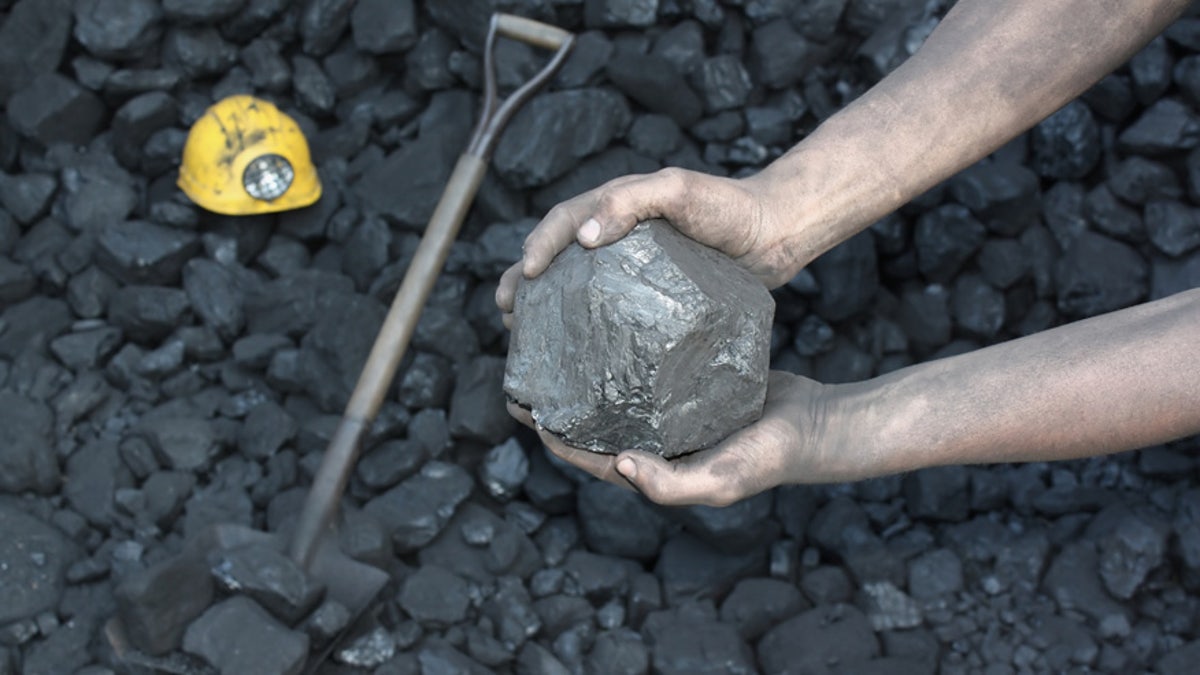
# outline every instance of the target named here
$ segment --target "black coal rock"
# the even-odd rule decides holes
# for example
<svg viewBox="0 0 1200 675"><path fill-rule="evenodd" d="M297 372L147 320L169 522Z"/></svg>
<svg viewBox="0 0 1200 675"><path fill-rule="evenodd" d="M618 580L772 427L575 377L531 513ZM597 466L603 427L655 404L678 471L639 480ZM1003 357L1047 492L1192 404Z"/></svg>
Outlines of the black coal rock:
<svg viewBox="0 0 1200 675"><path fill-rule="evenodd" d="M654 649L651 656L653 672L680 675L684 673L746 675L757 672L752 651L733 625L712 620L684 619L673 624L669 630L662 630L654 634ZM695 647L702 644L704 648L700 650Z"/></svg>
<svg viewBox="0 0 1200 675"><path fill-rule="evenodd" d="M443 628L462 621L466 616L471 600L467 582L456 575L439 567L423 566L405 580L398 598L399 604L409 616L428 628Z"/></svg>
<svg viewBox="0 0 1200 675"><path fill-rule="evenodd" d="M1160 250L1173 257L1181 256L1200 246L1200 219L1195 209L1179 201L1155 200L1146 204L1144 212L1146 228L1152 243Z"/></svg>
<svg viewBox="0 0 1200 675"><path fill-rule="evenodd" d="M458 507L472 491L474 481L465 470L455 465L438 462L428 462L418 474L409 478L387 492L371 500L364 508L364 512L378 521L392 537L397 552L404 553L413 551L429 543L442 531Z"/></svg>
<svg viewBox="0 0 1200 675"><path fill-rule="evenodd" d="M283 553L269 546L252 544L221 552L210 559L210 570L219 587L228 592L247 596L272 613L275 617L289 625L293 625L311 611L321 599L324 588L306 575L305 571Z"/></svg>
<svg viewBox="0 0 1200 675"><path fill-rule="evenodd" d="M0 391L0 466L5 467L0 473L0 488L13 495L29 490L37 492L49 492L57 488L60 482L60 471L52 444L54 423L53 414L45 404L11 391Z"/></svg>
<svg viewBox="0 0 1200 675"><path fill-rule="evenodd" d="M236 48L224 39L216 29L211 27L177 27L168 31L163 41L163 59L165 63L196 79L223 75L237 62L238 56Z"/></svg>
<svg viewBox="0 0 1200 675"><path fill-rule="evenodd" d="M1155 38L1130 59L1129 68L1134 94L1139 103L1146 105L1152 104L1164 94L1171 84L1173 64L1165 38L1161 35Z"/></svg>
<svg viewBox="0 0 1200 675"><path fill-rule="evenodd" d="M1200 121L1188 106L1174 99L1163 98L1144 111L1142 115L1121 133L1118 138L1118 148L1123 152L1134 154L1157 155L1195 148L1200 142Z"/></svg>
<svg viewBox="0 0 1200 675"><path fill-rule="evenodd" d="M577 509L584 539L590 549L603 554L646 560L656 556L662 543L666 523L662 515L647 502L644 497L602 481L592 481L580 487L578 493Z"/></svg>
<svg viewBox="0 0 1200 675"><path fill-rule="evenodd" d="M212 23L229 17L239 12L248 0L163 0L162 7L166 18L178 21L202 23Z"/></svg>
<svg viewBox="0 0 1200 675"><path fill-rule="evenodd" d="M7 100L14 92L23 88L38 76L54 72L61 63L71 30L71 3L65 0L21 0L15 3L3 3L7 14L0 31L0 100Z"/></svg>
<svg viewBox="0 0 1200 675"><path fill-rule="evenodd" d="M183 284L193 309L201 320L225 340L232 341L240 334L245 325L244 304L244 293L237 269L210 260L198 258L188 262L183 272Z"/></svg>
<svg viewBox="0 0 1200 675"><path fill-rule="evenodd" d="M657 15L659 0L584 0L584 15L587 27L594 28L646 27L654 23Z"/></svg>
<svg viewBox="0 0 1200 675"><path fill-rule="evenodd" d="M918 219L914 232L914 241L920 273L931 281L946 282L953 278L986 239L987 228L970 214L966 207L956 204L947 204L923 213Z"/></svg>
<svg viewBox="0 0 1200 675"><path fill-rule="evenodd" d="M668 539L662 549L655 567L655 573L661 581L663 594L668 604L677 604L683 600L719 596L743 577L765 575L767 568L767 552L764 548L754 549L741 553L724 553L688 533L681 533Z"/></svg>
<svg viewBox="0 0 1200 675"><path fill-rule="evenodd" d="M637 675L648 671L650 660L647 647L639 634L627 629L618 629L604 632L597 636L585 662L585 671L591 673L611 673L615 675Z"/></svg>
<svg viewBox="0 0 1200 675"><path fill-rule="evenodd" d="M1036 220L1038 201L1038 179L1035 173L1018 163L1002 161L975 164L950 179L950 190L956 200L970 209L972 213L992 231L1002 235L1011 236L1017 235Z"/></svg>
<svg viewBox="0 0 1200 675"><path fill-rule="evenodd" d="M515 422L508 413L502 392L505 378L505 363L502 358L491 356L480 356L462 365L458 373L450 403L449 426L452 435L457 438L464 438L497 445L508 438L515 428Z"/></svg>
<svg viewBox="0 0 1200 675"><path fill-rule="evenodd" d="M812 47L803 36L797 33L786 19L776 19L755 28L750 43L749 65L755 81L769 88L780 89L789 87L800 81L807 75L815 60Z"/></svg>
<svg viewBox="0 0 1200 675"><path fill-rule="evenodd" d="M138 283L155 285L177 283L184 265L200 250L200 239L193 233L142 221L113 222L101 229L97 237L96 259L101 269L128 284Z"/></svg>
<svg viewBox="0 0 1200 675"><path fill-rule="evenodd" d="M33 617L58 605L64 586L66 571L80 555L75 545L55 527L6 503L0 505L0 528L6 535L0 543L0 558L7 562L0 571L0 586L4 589L5 601L0 608L0 622L6 624Z"/></svg>
<svg viewBox="0 0 1200 675"><path fill-rule="evenodd" d="M740 108L746 104L753 86L749 74L739 58L732 54L722 54L705 59L691 74L692 85L700 94L705 104L707 112L713 113Z"/></svg>
<svg viewBox="0 0 1200 675"><path fill-rule="evenodd" d="M1028 262L1018 241L1007 239L989 239L980 250L977 260L983 278L992 286L1001 290L1007 289L1026 276L1028 269Z"/></svg>
<svg viewBox="0 0 1200 675"><path fill-rule="evenodd" d="M1147 262L1130 247L1099 234L1085 232L1079 236L1058 263L1056 268L1057 304L1060 311L1069 316L1076 317L1093 316L1134 304L1146 294L1148 275Z"/></svg>
<svg viewBox="0 0 1200 675"><path fill-rule="evenodd" d="M534 99L516 114L498 143L493 160L498 174L515 187L533 187L546 184L567 172L577 161L606 147L631 121L631 113L624 98L608 89L578 89L544 94Z"/></svg>
<svg viewBox="0 0 1200 675"><path fill-rule="evenodd" d="M304 51L313 56L323 56L332 50L350 22L356 0L306 0L300 18L299 29Z"/></svg>
<svg viewBox="0 0 1200 675"><path fill-rule="evenodd" d="M275 619L253 601L243 596L233 596L212 607L189 626L184 637L183 647L186 652L202 657L211 664L223 675L258 673L265 675L298 675L308 654L308 635L290 630Z"/></svg>
<svg viewBox="0 0 1200 675"><path fill-rule="evenodd" d="M759 643L757 650L759 661L765 673L777 674L801 669L819 671L832 661L856 671L865 669L865 664L880 654L880 645L866 616L855 606L844 604L835 604L811 609L796 616L768 631Z"/></svg>
<svg viewBox="0 0 1200 675"><path fill-rule="evenodd" d="M507 501L516 496L529 473L529 462L525 451L514 437L496 446L486 454L479 468L479 478L486 491L498 500Z"/></svg>
<svg viewBox="0 0 1200 675"><path fill-rule="evenodd" d="M28 225L44 215L58 187L58 182L52 175L37 173L12 175L0 174L0 202L9 213L21 224Z"/></svg>
<svg viewBox="0 0 1200 675"><path fill-rule="evenodd" d="M154 342L170 334L182 321L190 307L186 292L173 287L133 285L120 288L112 295L108 309L108 316L111 323L119 328L131 339L143 342Z"/></svg>
<svg viewBox="0 0 1200 675"><path fill-rule="evenodd" d="M8 116L14 128L24 135L46 145L61 142L84 146L98 130L103 121L105 109L100 99L74 82L56 73L48 73L36 77L28 85L14 93L7 103Z"/></svg>
<svg viewBox="0 0 1200 675"><path fill-rule="evenodd" d="M531 408L534 418L547 429L580 446L611 453L634 447L671 457L713 444L761 415L769 348L769 326L774 303L762 285L726 258L685 238L664 222L654 221L639 226L619 243L589 252L577 246L566 249L540 278L520 286L504 390L512 399ZM670 399L640 400L633 391L672 392ZM587 311L563 316L562 309L590 307ZM595 325L573 328L578 321L593 321ZM642 325L635 338L630 329Z"/></svg>
<svg viewBox="0 0 1200 675"><path fill-rule="evenodd" d="M942 548L923 554L912 560L909 566L908 589L913 598L919 601L928 601L950 596L962 589L964 580L962 560L953 550Z"/></svg>
<svg viewBox="0 0 1200 675"><path fill-rule="evenodd" d="M1131 631L1129 612L1123 605L1112 598L1104 588L1098 570L1098 556L1091 546L1082 542L1070 542L1052 561L1042 581L1042 589L1059 604L1060 608L1081 612L1097 623L1101 635L1111 637L1126 637Z"/></svg>
<svg viewBox="0 0 1200 675"><path fill-rule="evenodd" d="M606 74L616 87L632 99L651 111L665 115L681 126L688 127L699 120L703 112L703 104L674 64L662 56L621 52L607 62Z"/></svg>
<svg viewBox="0 0 1200 675"><path fill-rule="evenodd" d="M810 267L820 288L820 294L814 306L818 314L824 319L835 322L847 319L867 309L879 288L878 264L873 235L869 232L862 232L835 247L817 259Z"/></svg>
<svg viewBox="0 0 1200 675"><path fill-rule="evenodd" d="M956 323L963 329L971 334L986 338L995 337L1005 323L1006 309L1004 295L984 281L980 276L972 274L963 274L955 283L951 296L951 308Z"/></svg>
<svg viewBox="0 0 1200 675"><path fill-rule="evenodd" d="M1100 157L1101 148L1099 127L1089 107L1081 101L1075 99L1033 128L1031 138L1034 168L1042 177L1054 179L1078 179L1084 177L1094 168Z"/></svg>
<svg viewBox="0 0 1200 675"><path fill-rule="evenodd" d="M415 5L411 0L358 0L351 13L351 24L355 45L364 52L376 54L385 54L405 51L415 44L417 37L417 29Z"/></svg>
<svg viewBox="0 0 1200 675"><path fill-rule="evenodd" d="M161 655L177 647L191 621L202 614L211 603L214 591L213 583L203 562L187 555L166 560L123 580L115 591L121 621L132 644L139 649L153 655ZM266 619L273 621L266 613L259 610Z"/></svg>
<svg viewBox="0 0 1200 675"><path fill-rule="evenodd" d="M720 618L725 622L735 625L743 639L753 642L782 620L789 618L808 608L809 604L795 585L778 579L764 578L748 578L740 581L725 598L720 607Z"/></svg>

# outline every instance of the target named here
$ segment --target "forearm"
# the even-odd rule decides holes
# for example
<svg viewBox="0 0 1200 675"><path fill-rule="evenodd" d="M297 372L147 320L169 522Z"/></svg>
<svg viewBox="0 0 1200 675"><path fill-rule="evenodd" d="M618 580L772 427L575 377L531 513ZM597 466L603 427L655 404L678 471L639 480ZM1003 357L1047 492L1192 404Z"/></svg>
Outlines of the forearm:
<svg viewBox="0 0 1200 675"><path fill-rule="evenodd" d="M771 196L776 228L797 234L789 243L798 268L961 169L972 164L1049 115L1127 59L1187 7L1187 0L1006 0L959 0L917 53L877 85L833 117L757 177Z"/></svg>
<svg viewBox="0 0 1200 675"><path fill-rule="evenodd" d="M1200 432L1200 292L1199 288L1155 302L1082 321L959 356L928 362L842 389L846 424L861 435L846 447L856 453L863 475L880 475L945 464L1061 460L1134 449Z"/></svg>

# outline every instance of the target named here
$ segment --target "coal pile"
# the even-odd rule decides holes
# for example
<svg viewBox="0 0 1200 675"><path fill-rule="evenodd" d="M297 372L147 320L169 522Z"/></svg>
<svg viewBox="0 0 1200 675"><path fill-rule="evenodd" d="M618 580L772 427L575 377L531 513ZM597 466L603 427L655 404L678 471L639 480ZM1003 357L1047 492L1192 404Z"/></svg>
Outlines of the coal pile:
<svg viewBox="0 0 1200 675"><path fill-rule="evenodd" d="M278 531L293 519L391 297L480 107L482 40L493 9L555 23L580 35L573 54L548 88L518 114L507 131L350 485L339 524L344 550L392 575L378 611L337 643L320 673L891 673L1192 672L1200 651L1200 500L1194 439L1108 458L1047 465L942 468L846 485L780 488L726 508L661 508L560 465L506 415L501 384L508 337L491 300L500 272L519 256L523 237L549 206L613 177L671 165L734 176L756 171L906 58L950 3L936 0L479 0L0 0L0 395L0 674L294 673L354 619L275 550L250 545L190 559L177 554L214 522ZM830 382L855 380L1200 286L1200 12L1191 11L1113 75L1019 139L824 256L776 293L773 364ZM186 131L212 102L236 92L267 97L297 119L309 139L325 190L316 206L279 215L224 218L192 206L174 185ZM539 68L543 54L506 44L497 56L501 86L512 87ZM129 644L115 638L108 619L123 615Z"/></svg>

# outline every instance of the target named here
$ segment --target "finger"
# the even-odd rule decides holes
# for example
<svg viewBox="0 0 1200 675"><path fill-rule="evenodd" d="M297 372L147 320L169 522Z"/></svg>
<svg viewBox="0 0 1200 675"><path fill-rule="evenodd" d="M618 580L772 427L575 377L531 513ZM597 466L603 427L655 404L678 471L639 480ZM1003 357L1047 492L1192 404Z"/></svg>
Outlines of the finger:
<svg viewBox="0 0 1200 675"><path fill-rule="evenodd" d="M577 448L566 444L545 430L539 430L539 435L547 449L561 459L599 479L627 489L632 490L632 486L620 476L615 467L617 459L615 455L599 453Z"/></svg>
<svg viewBox="0 0 1200 675"><path fill-rule="evenodd" d="M558 253L575 240L587 247L593 247L614 241L622 236L638 222L636 218L623 230L610 228L597 221L595 217L597 205L608 193L620 190L624 185L644 179L644 175L630 175L616 178L595 189L577 196L552 208L530 234L524 243L523 274L530 279L542 273Z"/></svg>
<svg viewBox="0 0 1200 675"><path fill-rule="evenodd" d="M506 403L508 413L515 419L522 424L532 429L536 430L537 426L529 410L528 410L513 402L510 401Z"/></svg>
<svg viewBox="0 0 1200 675"><path fill-rule="evenodd" d="M607 245L624 237L640 222L654 218L676 219L686 190L686 183L680 171L664 170L652 174L627 176L613 180L595 190L593 213L578 234L581 245L592 247Z"/></svg>
<svg viewBox="0 0 1200 675"><path fill-rule="evenodd" d="M585 211L590 210L587 204L590 193L585 194L553 207L526 238L524 245L524 255L521 263L524 276L529 279L540 275L558 254L576 239L577 231L586 219Z"/></svg>
<svg viewBox="0 0 1200 675"><path fill-rule="evenodd" d="M734 477L721 477L711 471L706 460L692 461L687 458L669 461L650 453L632 450L623 452L617 456L615 467L618 473L652 501L665 505L705 504L715 506L725 506L741 497L731 487Z"/></svg>
<svg viewBox="0 0 1200 675"><path fill-rule="evenodd" d="M503 324L505 328L511 331L513 327L514 316L511 312L502 313L501 319Z"/></svg>
<svg viewBox="0 0 1200 675"><path fill-rule="evenodd" d="M495 293L495 302L502 312L509 313L513 312L518 281L521 275L521 262L517 262L511 266L502 274Z"/></svg>

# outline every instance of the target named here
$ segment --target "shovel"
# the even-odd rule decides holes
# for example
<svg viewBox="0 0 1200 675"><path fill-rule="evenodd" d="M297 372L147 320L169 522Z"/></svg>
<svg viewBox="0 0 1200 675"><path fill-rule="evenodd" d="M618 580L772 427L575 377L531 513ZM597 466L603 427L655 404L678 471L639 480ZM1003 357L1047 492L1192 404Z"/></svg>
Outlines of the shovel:
<svg viewBox="0 0 1200 675"><path fill-rule="evenodd" d="M369 430L408 346L425 303L440 272L483 177L500 132L515 113L562 65L573 43L573 35L562 29L522 17L497 13L491 19L484 52L485 87L483 109L466 151L459 157L380 330L338 426L324 454L290 540L286 542L286 552L295 563L326 588L326 598L337 601L348 609L351 617L360 617L389 579L388 573L349 557L340 550L332 521L359 453L365 433ZM509 38L555 52L543 69L503 100L498 97L494 69L494 47L497 37ZM285 548L283 538L239 525L216 525L188 545L180 557L194 557L249 544L265 544ZM119 655L127 645L119 625L109 625L109 637Z"/></svg>

